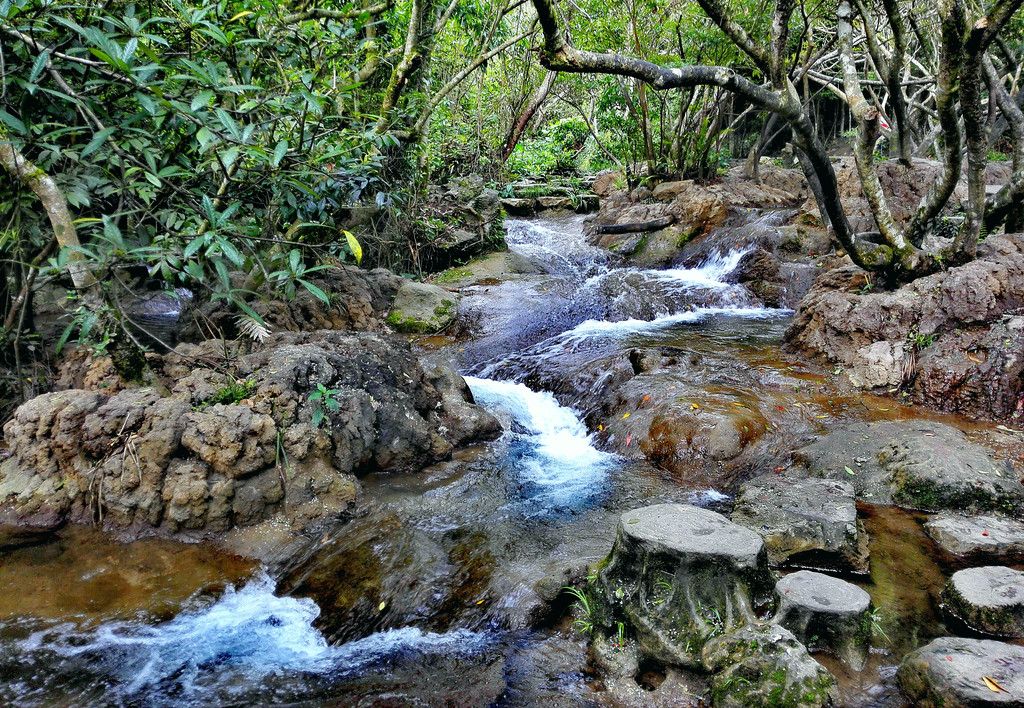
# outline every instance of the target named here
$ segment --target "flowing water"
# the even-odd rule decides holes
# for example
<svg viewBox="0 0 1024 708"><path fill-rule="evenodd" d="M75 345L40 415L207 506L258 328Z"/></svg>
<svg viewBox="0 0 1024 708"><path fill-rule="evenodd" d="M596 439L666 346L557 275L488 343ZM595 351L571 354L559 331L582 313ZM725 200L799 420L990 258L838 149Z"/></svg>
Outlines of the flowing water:
<svg viewBox="0 0 1024 708"><path fill-rule="evenodd" d="M0 554L0 706L435 706L614 705L588 671L585 642L561 618L566 606L547 602L610 550L618 513L639 506L673 500L727 510L730 499L720 477L670 473L653 465L621 436L594 423L607 413L608 394L637 364L638 350L670 358L671 366L654 373L666 397L747 417L765 433L750 445L749 471L784 463L794 445L812 439L836 421L920 415L886 400L842 398L829 390L820 370L784 356L777 347L791 313L763 308L745 288L724 281L747 249L742 234L772 227L774 216L753 214L741 224L732 249L708 254L699 266L655 271L621 266L583 239L581 216L509 222L509 244L541 272L465 288L463 310L471 335L455 340L424 340L424 355L453 363L464 372L477 401L498 416L507 431L498 441L459 451L452 460L414 475L369 474L364 480L358 516L328 531L299 557L272 569L254 568L244 561L212 550L153 541L121 546L90 532L67 530L55 541ZM866 670L850 675L837 666L847 705L902 706L892 682L893 666L905 650L942 631L931 600L951 561L938 556L921 534L920 519L897 510L866 510L874 560L869 588L887 619L888 641L878 640ZM899 581L909 568L920 581L911 589Z"/></svg>

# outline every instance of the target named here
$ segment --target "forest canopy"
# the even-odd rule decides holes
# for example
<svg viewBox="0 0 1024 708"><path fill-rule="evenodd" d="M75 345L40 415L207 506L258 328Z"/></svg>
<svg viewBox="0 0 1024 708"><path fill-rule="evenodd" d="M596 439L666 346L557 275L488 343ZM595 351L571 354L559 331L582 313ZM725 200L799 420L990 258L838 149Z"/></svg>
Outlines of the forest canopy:
<svg viewBox="0 0 1024 708"><path fill-rule="evenodd" d="M122 302L142 281L187 288L203 299L229 299L256 329L262 322L246 301L261 286L287 298L304 289L325 299L308 275L327 264L358 263L422 276L421 249L444 232L444 221L431 216L429 185L475 173L497 190L525 177L540 182L616 168L628 183L678 178L713 180L734 161L747 160L752 167L791 144L836 242L862 267L903 282L973 257L979 238L1024 224L1024 116L1020 91L1021 1L779 0L774 4L732 0L557 2L553 0L398 0L281 4L259 1L46 2L0 1L0 174L3 337L17 343L32 328L25 304L42 283L68 285L79 337L101 341L127 339ZM909 222L894 220L878 179L878 160L939 160L941 173ZM840 203L830 156L837 147L851 151L878 230L855 233ZM965 177L970 198L951 238L934 238L953 189ZM985 184L984 169L991 158L1011 161L1013 177L994 191Z"/></svg>

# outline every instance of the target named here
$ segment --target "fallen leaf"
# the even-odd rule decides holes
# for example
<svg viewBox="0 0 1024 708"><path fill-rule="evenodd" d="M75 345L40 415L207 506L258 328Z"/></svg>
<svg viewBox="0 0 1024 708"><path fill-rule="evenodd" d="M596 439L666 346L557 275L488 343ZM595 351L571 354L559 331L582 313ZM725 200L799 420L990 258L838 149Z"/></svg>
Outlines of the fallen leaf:
<svg viewBox="0 0 1024 708"><path fill-rule="evenodd" d="M692 403L690 410L695 410L699 408L699 405L694 403L693 405Z"/></svg>
<svg viewBox="0 0 1024 708"><path fill-rule="evenodd" d="M953 661L952 657L950 655L946 655L946 659L949 661Z"/></svg>
<svg viewBox="0 0 1024 708"><path fill-rule="evenodd" d="M844 468L846 472L850 475L855 475L855 473L850 467L846 466Z"/></svg>
<svg viewBox="0 0 1024 708"><path fill-rule="evenodd" d="M878 406L877 410L882 411L889 411L890 409L891 408L879 407Z"/></svg>
<svg viewBox="0 0 1024 708"><path fill-rule="evenodd" d="M624 419L628 418L632 414L628 413L626 413L621 417Z"/></svg>
<svg viewBox="0 0 1024 708"><path fill-rule="evenodd" d="M1009 692L999 684L992 678L987 676L982 676L983 680L985 684L991 691L999 693L1000 692Z"/></svg>
<svg viewBox="0 0 1024 708"><path fill-rule="evenodd" d="M982 535L985 536L989 536L989 533L986 528L986 530L983 530Z"/></svg>
<svg viewBox="0 0 1024 708"><path fill-rule="evenodd" d="M385 608L387 603L385 602L381 602L378 607L378 611L383 611Z"/></svg>
<svg viewBox="0 0 1024 708"><path fill-rule="evenodd" d="M823 414L821 415L817 415L814 417L819 419L828 417L827 414Z"/></svg>
<svg viewBox="0 0 1024 708"><path fill-rule="evenodd" d="M776 408L781 411L785 412L786 410L785 408L779 405L776 405Z"/></svg>
<svg viewBox="0 0 1024 708"><path fill-rule="evenodd" d="M627 434L626 441L626 443L625 443L627 447L630 446L631 442L631 434Z"/></svg>
<svg viewBox="0 0 1024 708"><path fill-rule="evenodd" d="M644 403L646 403L651 397L650 395L646 395L642 400L641 404Z"/></svg>
<svg viewBox="0 0 1024 708"><path fill-rule="evenodd" d="M772 471L782 471L786 469L787 468L783 467L779 466L781 467L777 467Z"/></svg>
<svg viewBox="0 0 1024 708"><path fill-rule="evenodd" d="M975 357L969 354L968 353L967 358L971 361L977 363L983 363L983 360Z"/></svg>
<svg viewBox="0 0 1024 708"><path fill-rule="evenodd" d="M479 601L475 604L479 605L483 604L486 600L487 599L483 599Z"/></svg>
<svg viewBox="0 0 1024 708"><path fill-rule="evenodd" d="M632 524L638 523L640 521L638 518L629 519L627 523Z"/></svg>
<svg viewBox="0 0 1024 708"><path fill-rule="evenodd" d="M605 430L604 429L602 424L599 424L598 426L598 430L601 431Z"/></svg>

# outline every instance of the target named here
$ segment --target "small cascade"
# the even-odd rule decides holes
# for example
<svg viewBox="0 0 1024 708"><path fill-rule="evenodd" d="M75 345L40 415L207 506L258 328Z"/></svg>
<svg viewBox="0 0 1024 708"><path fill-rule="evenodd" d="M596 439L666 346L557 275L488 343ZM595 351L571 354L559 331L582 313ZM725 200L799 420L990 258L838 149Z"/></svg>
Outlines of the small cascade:
<svg viewBox="0 0 1024 708"><path fill-rule="evenodd" d="M608 470L616 464L615 456L596 450L585 427L571 409L561 406L550 393L533 391L523 384L467 376L467 381L478 403L502 418L516 452L512 458L512 468L521 486L520 499L512 503L525 506L527 515L538 515L577 510L596 499L603 491Z"/></svg>

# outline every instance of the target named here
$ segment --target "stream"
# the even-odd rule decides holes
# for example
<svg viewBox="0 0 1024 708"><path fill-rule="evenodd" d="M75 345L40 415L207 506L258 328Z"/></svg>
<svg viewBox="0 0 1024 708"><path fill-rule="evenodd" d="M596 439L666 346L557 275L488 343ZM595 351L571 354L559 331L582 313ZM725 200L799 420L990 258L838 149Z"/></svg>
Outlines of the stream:
<svg viewBox="0 0 1024 708"><path fill-rule="evenodd" d="M420 340L423 357L452 364L465 375L476 400L500 418L506 432L499 440L458 451L453 459L414 475L372 474L363 479L358 515L328 531L299 555L268 569L214 550L153 539L123 546L91 529L65 529L52 542L0 553L0 705L29 708L68 706L599 706L616 704L588 669L586 639L571 628L564 602L552 606L538 597L581 577L611 549L617 515L631 508L665 502L692 503L728 513L734 481L785 464L790 450L841 422L931 416L967 428L970 423L870 397L846 398L829 389L825 372L782 353L779 344L792 312L765 308L743 287L725 282L744 252L743 235L778 224L773 213L749 213L729 221L731 251L713 254L696 267L646 270L623 266L583 238L582 217L571 215L507 221L509 246L538 272L481 281L463 288L461 333ZM932 599L955 564L924 536L919 515L890 508L861 509L871 538L872 576L856 578L880 607L883 624L865 670L853 674L819 656L840 679L844 706L904 706L892 678L902 654L944 632ZM630 396L678 401L724 415L745 415L760 432L728 471L716 461L695 459L693 469L652 464L625 431L602 422ZM618 399L608 394L636 369L637 351L653 351L676 364L653 372L642 390L624 386Z"/></svg>

